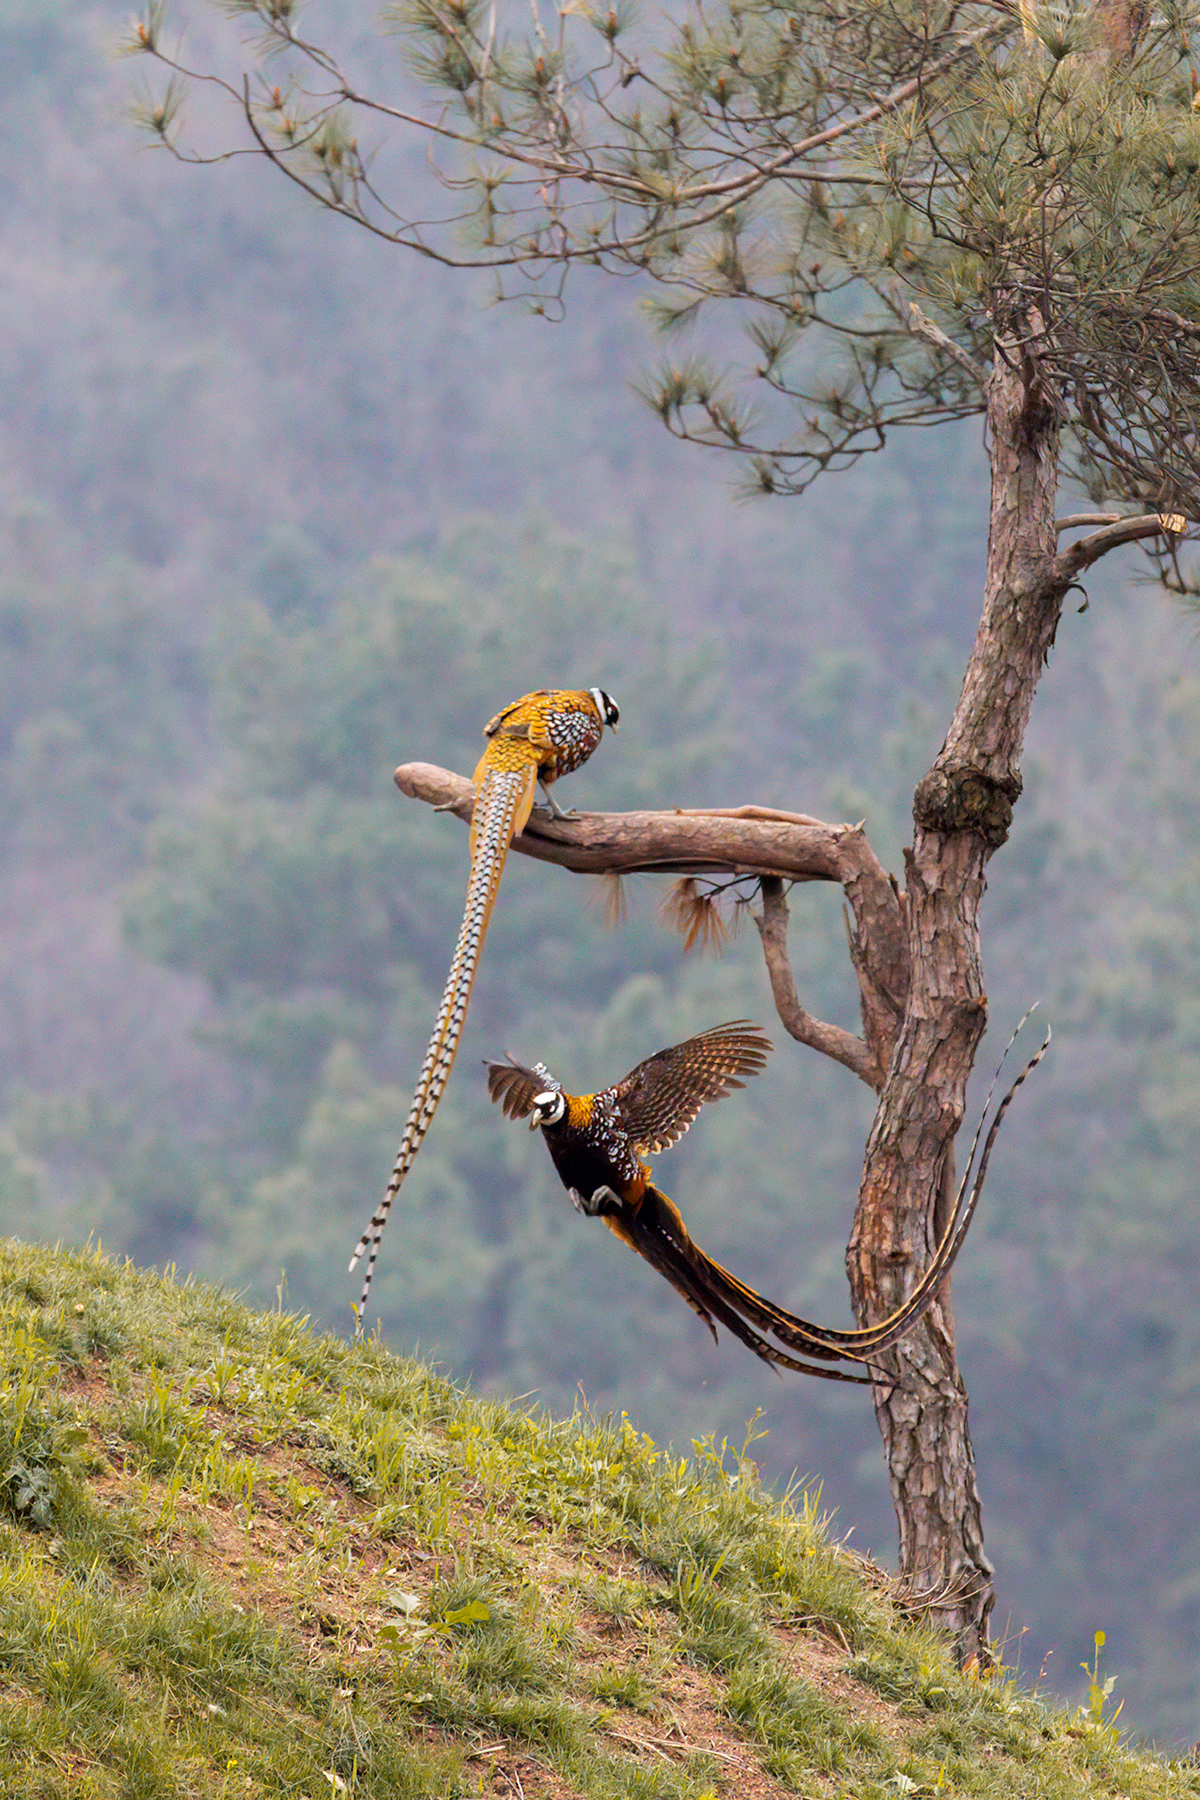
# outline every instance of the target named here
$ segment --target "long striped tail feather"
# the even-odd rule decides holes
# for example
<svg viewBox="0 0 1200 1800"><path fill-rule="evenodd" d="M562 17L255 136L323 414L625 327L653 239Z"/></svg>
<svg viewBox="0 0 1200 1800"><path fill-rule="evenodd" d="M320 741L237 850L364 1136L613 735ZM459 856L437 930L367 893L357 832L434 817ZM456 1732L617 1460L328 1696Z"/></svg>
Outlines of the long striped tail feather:
<svg viewBox="0 0 1200 1800"><path fill-rule="evenodd" d="M477 793L471 831L471 863L464 912L455 951L390 1178L381 1201L358 1242L349 1265L351 1273L365 1253L368 1260L356 1316L356 1330L361 1333L380 1244L391 1206L421 1146L445 1089L456 1054L483 943L511 842L527 822L535 793L537 769L534 761L519 769L486 769L486 755L476 772Z"/></svg>
<svg viewBox="0 0 1200 1800"><path fill-rule="evenodd" d="M1042 1044L1006 1092L989 1126L976 1171L976 1157L999 1073L1018 1033L1030 1015L1027 1011L1014 1030L992 1082L972 1142L970 1157L957 1193L951 1216L931 1260L908 1296L889 1316L868 1327L847 1331L814 1327L787 1314L773 1329L782 1340L800 1348L815 1336L827 1347L855 1358L883 1351L896 1343L928 1308L937 1289L951 1269L964 1242L984 1186L988 1165L1003 1120L1013 1097L1044 1056L1053 1038L1049 1026ZM791 1338L787 1326L800 1326L800 1340Z"/></svg>
<svg viewBox="0 0 1200 1800"><path fill-rule="evenodd" d="M1001 1067L1029 1014L1025 1014L1014 1031L991 1084L972 1142L970 1157L946 1228L930 1262L904 1303L885 1319L869 1327L847 1331L823 1328L785 1310L743 1283L694 1244L673 1202L650 1185L635 1215L622 1221L633 1246L669 1280L716 1335L714 1317L765 1362L821 1378L867 1385L873 1380L889 1383L893 1378L869 1359L895 1344L926 1310L961 1249L982 1192L991 1155L1005 1114L1019 1088L1044 1056L1053 1036L1048 1027L1043 1043L1006 1092L990 1123L976 1170L976 1159ZM759 1335L764 1331L808 1358L848 1361L872 1370L869 1375L853 1375L787 1356Z"/></svg>
<svg viewBox="0 0 1200 1800"><path fill-rule="evenodd" d="M739 1341L776 1370L786 1369L818 1378L868 1386L873 1378L799 1360L767 1341L747 1318L746 1297L757 1298L692 1241L669 1198L653 1187L648 1187L635 1215L622 1221L636 1250L669 1281L716 1336L715 1320L721 1322ZM865 1362L865 1358L849 1357L842 1351L814 1342L796 1346L816 1358ZM765 1328L778 1334L773 1317Z"/></svg>

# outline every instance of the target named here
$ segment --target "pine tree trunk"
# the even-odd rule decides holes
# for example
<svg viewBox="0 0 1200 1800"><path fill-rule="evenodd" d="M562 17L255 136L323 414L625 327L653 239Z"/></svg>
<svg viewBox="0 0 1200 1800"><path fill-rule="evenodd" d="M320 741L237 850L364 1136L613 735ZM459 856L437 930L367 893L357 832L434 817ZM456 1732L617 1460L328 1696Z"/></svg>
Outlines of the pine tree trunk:
<svg viewBox="0 0 1200 1800"><path fill-rule="evenodd" d="M1012 306L989 383L988 414L992 496L985 606L947 742L915 793L913 846L907 860L906 912L912 975L907 1004L866 1152L859 1204L847 1259L855 1307L862 1324L893 1309L928 1257L953 1179L953 1142L964 1113L965 1088L988 1016L979 947L978 914L990 854L1004 842L1021 785L1018 761L1038 679L1055 636L1064 593L1047 575L1055 549L1054 518L1061 410L1057 394L1042 378L1040 320ZM901 1577L915 1605L955 1633L960 1661L987 1660L993 1570L985 1552L965 1389L957 1367L948 1291L893 1352L894 1388L876 1387L876 1404L899 1523Z"/></svg>

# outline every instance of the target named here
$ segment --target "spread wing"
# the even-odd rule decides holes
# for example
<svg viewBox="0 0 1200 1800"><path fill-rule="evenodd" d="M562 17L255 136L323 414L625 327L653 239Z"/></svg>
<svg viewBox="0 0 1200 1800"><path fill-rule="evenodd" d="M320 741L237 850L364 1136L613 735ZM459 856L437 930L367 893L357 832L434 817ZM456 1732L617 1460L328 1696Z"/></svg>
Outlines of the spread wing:
<svg viewBox="0 0 1200 1800"><path fill-rule="evenodd" d="M714 1028L660 1052L638 1065L616 1088L616 1106L631 1143L639 1154L653 1155L677 1142L686 1133L705 1103L723 1097L762 1069L773 1046L761 1028L749 1021L737 1020Z"/></svg>
<svg viewBox="0 0 1200 1800"><path fill-rule="evenodd" d="M548 1091L562 1091L560 1082L540 1062L531 1069L517 1063L510 1057L506 1063L486 1063L489 1095L493 1102L500 1102L505 1116L515 1119L525 1119L531 1112L536 1095Z"/></svg>

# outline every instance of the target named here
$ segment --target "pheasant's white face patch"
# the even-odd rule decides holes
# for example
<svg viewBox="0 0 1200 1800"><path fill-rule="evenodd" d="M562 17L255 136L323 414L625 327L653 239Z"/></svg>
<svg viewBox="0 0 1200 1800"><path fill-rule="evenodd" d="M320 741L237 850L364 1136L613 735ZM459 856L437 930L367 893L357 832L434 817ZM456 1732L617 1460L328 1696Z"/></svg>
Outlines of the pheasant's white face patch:
<svg viewBox="0 0 1200 1800"><path fill-rule="evenodd" d="M558 1123L564 1116L566 1109L565 1096L559 1091L546 1091L535 1095L532 1105L533 1120L536 1124L545 1125Z"/></svg>
<svg viewBox="0 0 1200 1800"><path fill-rule="evenodd" d="M588 693L594 702L603 723L615 731L619 723L620 713L617 703L609 694L598 686L588 688Z"/></svg>

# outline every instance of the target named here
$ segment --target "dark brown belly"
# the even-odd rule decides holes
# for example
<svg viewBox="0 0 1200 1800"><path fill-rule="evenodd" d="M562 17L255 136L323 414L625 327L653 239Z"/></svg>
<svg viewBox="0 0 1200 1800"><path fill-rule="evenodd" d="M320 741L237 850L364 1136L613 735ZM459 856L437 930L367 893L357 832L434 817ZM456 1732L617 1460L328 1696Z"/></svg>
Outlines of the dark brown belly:
<svg viewBox="0 0 1200 1800"><path fill-rule="evenodd" d="M584 1143L565 1141L556 1142L550 1130L545 1133L553 1162L567 1190L576 1189L588 1201L600 1187L609 1187L624 1203L637 1207L645 1188L646 1175L637 1163L627 1166L607 1155L600 1149Z"/></svg>

